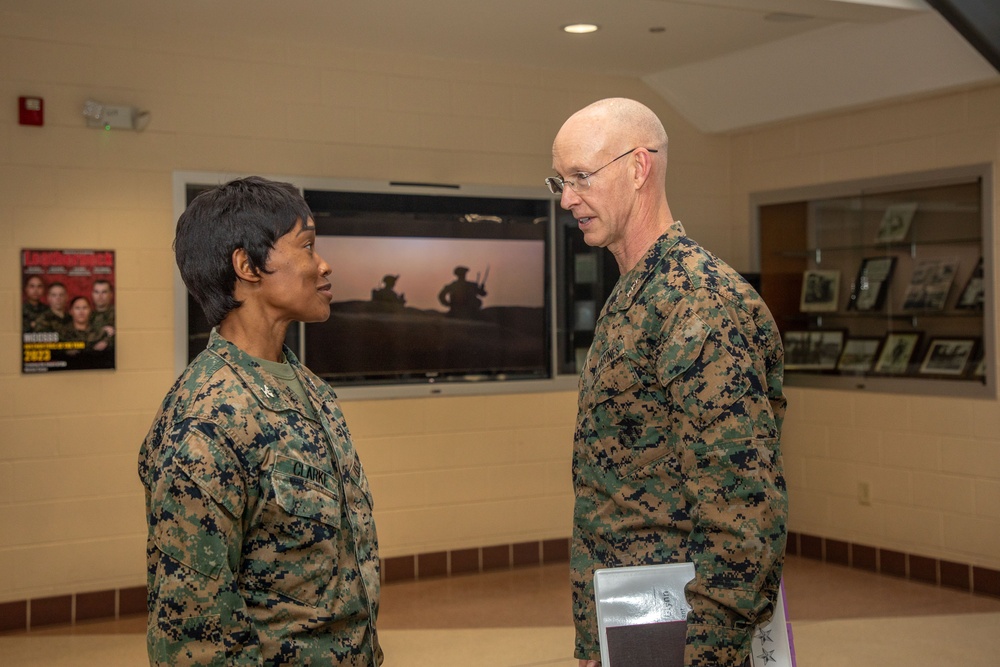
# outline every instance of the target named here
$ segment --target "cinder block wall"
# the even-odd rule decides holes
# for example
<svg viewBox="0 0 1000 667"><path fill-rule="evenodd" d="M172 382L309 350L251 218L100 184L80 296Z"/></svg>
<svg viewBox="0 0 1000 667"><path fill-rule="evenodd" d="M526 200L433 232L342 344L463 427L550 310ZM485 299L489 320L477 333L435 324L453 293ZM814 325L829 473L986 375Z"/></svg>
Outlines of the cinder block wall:
<svg viewBox="0 0 1000 667"><path fill-rule="evenodd" d="M726 136L701 135L636 79L574 75L562 69L509 69L474 63L344 51L328 44L246 43L237 34L200 39L154 26L129 31L55 17L39 24L0 10L0 116L0 254L7 269L0 276L0 396L0 603L143 586L145 526L135 455L157 405L174 378L173 172L267 173L292 177L402 180L538 187L550 170L550 142L565 116L594 99L621 94L645 101L662 116L672 137L668 186L672 208L694 237L742 270L751 267L747 197L751 192L998 159L1000 148L1000 87L990 87ZM1000 565L1000 407L996 402L792 389L786 450L794 531L996 568ZM568 391L539 394L345 402L343 406L372 482L385 557L565 538L570 530L569 464L575 396ZM118 370L24 377L19 372L19 248L110 248L117 252ZM86 97L149 109L153 118L144 133L86 129L80 110ZM21 94L45 97L46 123L42 128L18 126L14 100ZM873 506L855 507L855 482L864 474L872 482Z"/></svg>
<svg viewBox="0 0 1000 667"><path fill-rule="evenodd" d="M576 75L560 69L497 68L485 64L338 50L336 45L247 41L238 35L192 36L191 32L152 25L132 30L53 17L39 24L0 10L0 118L0 256L6 269L0 276L0 395L0 603L144 585L144 500L136 473L137 450L162 396L174 380L173 173L186 171L539 187L551 170L551 141L566 116L593 100L616 95L635 97L657 108L672 133L675 206L689 217L689 228L725 256L744 242L730 237L727 216L729 139L701 136L636 79ZM372 482L383 552L388 557L565 538L570 532L570 449L575 408L573 391L524 395L345 402L343 406ZM116 250L118 352L117 371L20 375L20 248L95 248ZM145 132L88 130L80 112L89 97L108 103L133 105L152 113ZM22 94L45 98L45 127L19 127L15 99Z"/></svg>
<svg viewBox="0 0 1000 667"><path fill-rule="evenodd" d="M1000 569L1000 404L996 401L811 389L791 389L784 451L791 506L791 528L801 533L986 568ZM992 254L997 258L996 216L1000 206L1000 84L744 132L732 137L732 218L737 231L750 228L748 197L752 193L983 163L994 163L993 182L984 184L993 192ZM872 502L869 507L858 504L857 491L860 481L870 482ZM996 370L998 351L995 343L986 353ZM997 298L996 274L986 290ZM1000 595L1000 579L994 575L993 591Z"/></svg>

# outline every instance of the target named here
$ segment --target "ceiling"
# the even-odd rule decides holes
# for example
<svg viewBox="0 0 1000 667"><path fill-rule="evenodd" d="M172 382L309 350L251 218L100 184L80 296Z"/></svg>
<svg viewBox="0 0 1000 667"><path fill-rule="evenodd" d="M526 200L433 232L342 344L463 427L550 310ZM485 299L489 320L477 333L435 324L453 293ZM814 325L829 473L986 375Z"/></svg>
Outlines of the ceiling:
<svg viewBox="0 0 1000 667"><path fill-rule="evenodd" d="M997 72L921 0L285 0L43 0L0 0L0 10L44 19L54 14L127 29L176 31L180 34L213 36L225 31L304 44L332 41L346 48L525 66L558 66L574 77L600 72L641 78L704 132L721 132L908 95L997 79ZM594 22L602 28L594 34L566 35L559 27L572 22Z"/></svg>

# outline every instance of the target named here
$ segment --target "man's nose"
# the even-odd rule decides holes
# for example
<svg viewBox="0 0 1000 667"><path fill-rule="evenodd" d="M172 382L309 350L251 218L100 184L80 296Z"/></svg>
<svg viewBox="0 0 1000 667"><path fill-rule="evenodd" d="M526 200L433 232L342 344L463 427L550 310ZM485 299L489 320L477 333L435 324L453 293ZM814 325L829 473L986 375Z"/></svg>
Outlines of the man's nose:
<svg viewBox="0 0 1000 667"><path fill-rule="evenodd" d="M564 185L560 200L560 206L564 209L568 210L575 204L579 203L580 199L575 190L568 185Z"/></svg>

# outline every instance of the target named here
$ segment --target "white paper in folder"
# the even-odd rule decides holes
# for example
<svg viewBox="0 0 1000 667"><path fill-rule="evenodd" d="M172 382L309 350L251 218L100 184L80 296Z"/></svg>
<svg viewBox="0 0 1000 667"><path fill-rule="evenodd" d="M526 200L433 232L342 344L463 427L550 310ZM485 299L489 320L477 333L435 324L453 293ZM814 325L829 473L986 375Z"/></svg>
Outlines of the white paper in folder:
<svg viewBox="0 0 1000 667"><path fill-rule="evenodd" d="M685 563L609 568L595 571L594 582L602 665L608 667L682 667L686 635L686 618L690 609L684 591L686 584L695 577L693 563ZM790 625L786 617L786 603L782 581L778 602L771 620L755 630L752 643L751 664L755 667L795 667L796 663Z"/></svg>
<svg viewBox="0 0 1000 667"><path fill-rule="evenodd" d="M594 576L595 597L602 661L602 665L609 667L633 667L683 665L686 618L690 609L684 591L686 584L694 578L695 571L692 562L622 567L596 570Z"/></svg>

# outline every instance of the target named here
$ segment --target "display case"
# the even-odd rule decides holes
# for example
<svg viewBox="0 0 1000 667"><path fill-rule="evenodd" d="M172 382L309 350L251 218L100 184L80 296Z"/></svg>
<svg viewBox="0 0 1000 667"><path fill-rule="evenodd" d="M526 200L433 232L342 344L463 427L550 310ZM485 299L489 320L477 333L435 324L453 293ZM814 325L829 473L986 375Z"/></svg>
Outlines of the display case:
<svg viewBox="0 0 1000 667"><path fill-rule="evenodd" d="M587 246L576 220L570 212L559 210L556 215L557 256L556 261L557 273L558 373L573 376L580 374L593 339L597 320L620 275L614 256L604 248Z"/></svg>
<svg viewBox="0 0 1000 667"><path fill-rule="evenodd" d="M941 173L904 176L873 182L846 184L816 190L755 196L755 211L759 225L761 293L774 314L784 340L786 377L790 384L962 395L992 395L993 343L991 233L987 166Z"/></svg>

